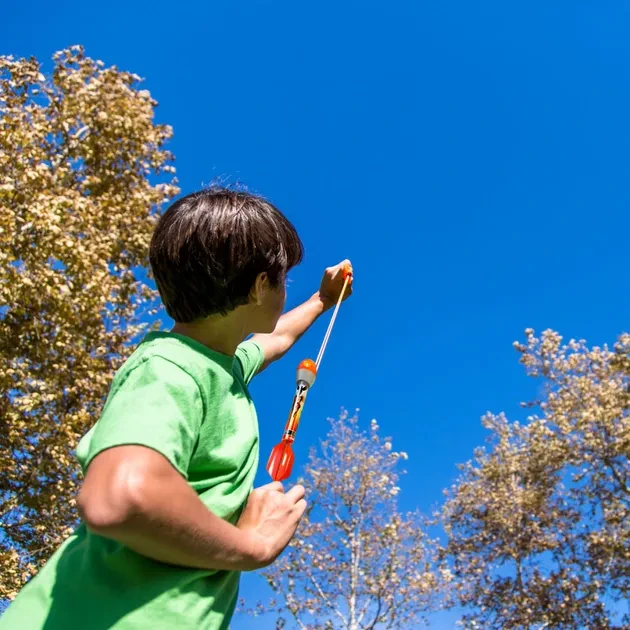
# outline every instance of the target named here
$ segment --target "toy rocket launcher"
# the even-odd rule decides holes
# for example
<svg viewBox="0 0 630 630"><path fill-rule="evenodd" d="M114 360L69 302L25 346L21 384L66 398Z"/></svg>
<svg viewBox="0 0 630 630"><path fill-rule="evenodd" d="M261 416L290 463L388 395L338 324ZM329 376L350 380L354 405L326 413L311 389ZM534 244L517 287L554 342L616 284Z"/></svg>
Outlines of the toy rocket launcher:
<svg viewBox="0 0 630 630"><path fill-rule="evenodd" d="M294 460L294 454L291 446L294 441L308 391L315 381L317 372L317 368L314 361L307 359L299 364L297 371L297 384L292 406L281 442L273 448L267 466L267 470L274 481L283 481L290 476Z"/></svg>
<svg viewBox="0 0 630 630"><path fill-rule="evenodd" d="M352 281L352 269L348 267L343 269L344 284L330 322L316 361L309 359L304 360L298 365L296 390L289 416L281 442L274 447L270 455L266 469L274 481L282 481L288 478L291 474L294 458L292 447L303 410L308 391L315 381L319 367L343 297L348 286Z"/></svg>

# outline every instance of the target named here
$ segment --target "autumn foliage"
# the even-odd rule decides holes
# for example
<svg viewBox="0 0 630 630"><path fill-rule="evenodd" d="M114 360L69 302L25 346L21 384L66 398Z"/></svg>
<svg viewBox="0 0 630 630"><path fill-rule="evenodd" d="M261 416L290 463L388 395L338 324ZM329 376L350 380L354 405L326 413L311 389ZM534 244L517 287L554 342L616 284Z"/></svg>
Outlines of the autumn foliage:
<svg viewBox="0 0 630 630"><path fill-rule="evenodd" d="M0 471L0 599L12 596L18 588L48 556L75 523L74 494L77 470L72 450L94 420L104 400L114 371L126 354L128 342L140 333L155 297L144 281L148 244L158 206L175 193L170 154L164 148L172 129L154 122L154 103L148 91L139 89L139 77L87 58L80 46L55 54L52 73L46 78L37 60L0 57Z"/></svg>
<svg viewBox="0 0 630 630"><path fill-rule="evenodd" d="M425 614L436 607L446 574L440 571L437 545L427 534L424 520L419 513L401 513L397 504L402 461L408 458L406 453L393 450L391 438L380 437L378 424L373 419L368 431L361 431L357 417L343 412L338 419L332 420L329 433L318 449L312 449L302 482L308 489L309 509L290 547L263 575L277 597L270 605L262 604L253 613L273 612L282 627L319 629L344 628L351 630L378 628L396 629L410 627L422 621Z"/></svg>
<svg viewBox="0 0 630 630"><path fill-rule="evenodd" d="M630 618L620 619L614 604L629 599L630 585L630 335L622 335L614 348L588 347L584 341L563 343L559 334L547 330L540 338L528 329L525 343L514 344L529 375L540 380L541 399L525 406L538 410L523 423L510 423L503 414L485 416L484 425L491 432L489 449L478 449L473 460L463 466L460 479L449 492L442 512L448 537L446 550L452 565L457 602L471 611L464 619L464 627L489 629L546 628L630 628Z"/></svg>
<svg viewBox="0 0 630 630"><path fill-rule="evenodd" d="M375 421L363 432L356 418L344 414L332 423L327 439L312 453L304 475L310 508L289 548L264 574L276 598L254 611L274 613L280 627L369 629L411 627L439 606L452 605L464 611L464 629L630 628L630 618L619 615L617 604L630 597L630 335L622 335L614 347L590 347L583 341L564 342L553 330L539 336L528 329L525 341L514 344L527 373L539 382L540 399L523 405L533 411L523 422L512 422L503 414L489 414L482 420L489 433L488 445L464 465L431 524L417 513L403 513L397 505L404 453L393 450L391 439L381 437ZM78 470L72 450L98 416L113 375L147 325L156 296L147 283L148 243L160 206L177 192L169 152L164 148L172 129L154 122L155 102L136 76L87 58L79 46L55 54L51 73L45 76L37 60L0 58L0 478L0 600L12 597L74 527ZM441 527L441 542L427 533Z"/></svg>

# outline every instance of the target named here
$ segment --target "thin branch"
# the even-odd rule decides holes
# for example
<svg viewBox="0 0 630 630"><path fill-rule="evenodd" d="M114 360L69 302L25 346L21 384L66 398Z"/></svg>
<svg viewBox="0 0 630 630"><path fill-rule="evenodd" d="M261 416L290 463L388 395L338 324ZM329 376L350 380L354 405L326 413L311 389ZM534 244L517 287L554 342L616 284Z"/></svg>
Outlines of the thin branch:
<svg viewBox="0 0 630 630"><path fill-rule="evenodd" d="M381 612L382 608L382 596L379 591L379 593L377 596L377 609L373 620L371 624L364 629L366 630L372 630L380 617ZM369 604L369 599L368 602ZM362 621L362 616L361 619Z"/></svg>
<svg viewBox="0 0 630 630"><path fill-rule="evenodd" d="M299 617L298 610L298 606L294 605L287 600L287 608L294 618L301 630L308 630Z"/></svg>
<svg viewBox="0 0 630 630"><path fill-rule="evenodd" d="M614 478L620 486L622 490L627 494L630 495L630 488L627 484L621 477L619 473L612 462L609 457L604 457L603 460L608 467L611 471Z"/></svg>
<svg viewBox="0 0 630 630"><path fill-rule="evenodd" d="M352 533L351 538L351 577L350 600L349 604L350 612L350 630L356 630L358 625L356 614L356 604L358 584L358 578L359 564L361 553L361 546L362 516L359 516L358 522L356 528Z"/></svg>
<svg viewBox="0 0 630 630"><path fill-rule="evenodd" d="M361 624L366 614L371 601L370 597L366 597L366 600L360 613L357 620L359 625Z"/></svg>
<svg viewBox="0 0 630 630"><path fill-rule="evenodd" d="M388 567L380 588L377 594L377 599L378 605L376 613L371 623L366 628L366 630L373 630L377 623L381 621L381 616L385 617L391 607L381 615L382 607L382 599L384 592L386 589L390 578L393 572L394 561L396 556L395 547L395 543L393 544Z"/></svg>
<svg viewBox="0 0 630 630"><path fill-rule="evenodd" d="M290 610L290 611L298 625L300 629L301 630L308 630L307 626L303 623L299 617L297 610Z"/></svg>
<svg viewBox="0 0 630 630"><path fill-rule="evenodd" d="M386 630L390 629L395 628L394 624L400 622L400 619L397 619L394 615L390 620L386 627ZM384 613L385 618L386 617L391 609L391 605Z"/></svg>
<svg viewBox="0 0 630 630"><path fill-rule="evenodd" d="M327 607L336 614L345 626L347 626L348 622L341 612L334 605L326 595L310 569L306 564L302 562L305 570L311 582L315 588L318 594Z"/></svg>

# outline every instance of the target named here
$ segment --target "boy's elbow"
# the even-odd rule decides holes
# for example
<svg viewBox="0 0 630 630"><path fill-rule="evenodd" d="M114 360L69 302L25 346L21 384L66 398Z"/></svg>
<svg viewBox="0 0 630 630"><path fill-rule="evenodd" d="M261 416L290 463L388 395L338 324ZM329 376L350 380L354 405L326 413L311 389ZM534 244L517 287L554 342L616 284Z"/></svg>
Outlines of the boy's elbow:
<svg viewBox="0 0 630 630"><path fill-rule="evenodd" d="M124 529L134 517L142 511L141 499L145 482L143 475L135 476L114 474L110 479L97 484L86 482L81 489L77 498L77 506L79 515L89 530L95 533L107 536Z"/></svg>
<svg viewBox="0 0 630 630"><path fill-rule="evenodd" d="M106 534L121 529L129 521L131 514L131 510L125 507L96 497L86 496L82 493L78 497L77 504L79 515L82 520L88 529L94 533L106 535Z"/></svg>

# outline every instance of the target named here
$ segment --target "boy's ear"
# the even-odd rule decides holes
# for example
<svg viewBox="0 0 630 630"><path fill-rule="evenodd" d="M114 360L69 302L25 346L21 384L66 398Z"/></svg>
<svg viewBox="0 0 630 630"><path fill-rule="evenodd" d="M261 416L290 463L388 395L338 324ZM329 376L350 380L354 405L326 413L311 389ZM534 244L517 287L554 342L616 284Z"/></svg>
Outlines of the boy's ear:
<svg viewBox="0 0 630 630"><path fill-rule="evenodd" d="M261 272L256 278L250 296L250 300L258 306L262 305L263 298L265 294L269 288L269 280L268 276L266 272Z"/></svg>

